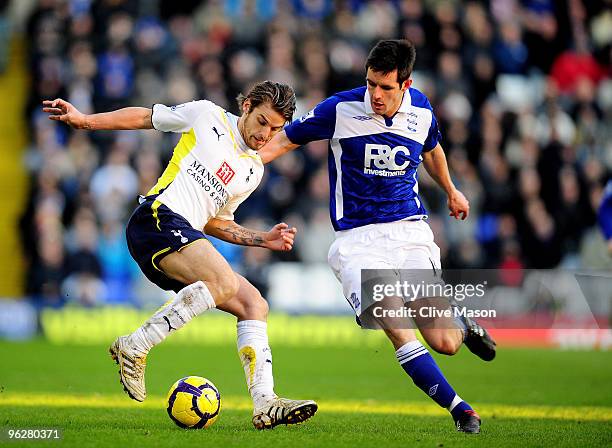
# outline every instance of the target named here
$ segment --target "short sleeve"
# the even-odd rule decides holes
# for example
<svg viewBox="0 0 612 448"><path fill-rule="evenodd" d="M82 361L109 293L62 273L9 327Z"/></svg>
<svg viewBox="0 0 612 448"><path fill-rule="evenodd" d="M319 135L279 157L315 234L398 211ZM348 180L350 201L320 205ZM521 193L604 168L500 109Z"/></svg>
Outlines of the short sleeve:
<svg viewBox="0 0 612 448"><path fill-rule="evenodd" d="M252 191L249 191L241 195L237 195L230 199L224 207L217 213L216 218L221 220L232 221L234 220L234 214L237 209L248 197Z"/></svg>
<svg viewBox="0 0 612 448"><path fill-rule="evenodd" d="M292 143L302 145L313 141L329 139L333 136L335 128L336 114L336 107L339 101L338 97L330 97L320 103L311 111L302 117L297 119L285 128L286 135Z"/></svg>
<svg viewBox="0 0 612 448"><path fill-rule="evenodd" d="M432 115L432 119L427 138L425 139L423 150L426 152L433 150L437 145L441 139L441 135L438 122L429 102L428 101L428 105L431 111Z"/></svg>
<svg viewBox="0 0 612 448"><path fill-rule="evenodd" d="M193 127L193 124L202 113L211 111L215 106L212 102L204 100L199 100L173 106L170 107L162 104L155 104L152 109L152 125L157 130L165 132L186 132Z"/></svg>

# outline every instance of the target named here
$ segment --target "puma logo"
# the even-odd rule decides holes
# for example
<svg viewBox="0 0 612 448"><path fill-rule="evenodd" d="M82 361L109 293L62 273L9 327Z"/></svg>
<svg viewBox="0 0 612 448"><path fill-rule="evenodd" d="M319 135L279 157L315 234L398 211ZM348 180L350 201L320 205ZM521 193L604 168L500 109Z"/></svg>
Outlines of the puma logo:
<svg viewBox="0 0 612 448"><path fill-rule="evenodd" d="M166 322L168 325L168 332L170 332L172 330L177 330L176 328L172 326L167 316L163 316L163 318Z"/></svg>
<svg viewBox="0 0 612 448"><path fill-rule="evenodd" d="M220 141L220 137L226 134L220 133L218 132L217 128L213 126L212 129L214 131L218 138L218 141Z"/></svg>

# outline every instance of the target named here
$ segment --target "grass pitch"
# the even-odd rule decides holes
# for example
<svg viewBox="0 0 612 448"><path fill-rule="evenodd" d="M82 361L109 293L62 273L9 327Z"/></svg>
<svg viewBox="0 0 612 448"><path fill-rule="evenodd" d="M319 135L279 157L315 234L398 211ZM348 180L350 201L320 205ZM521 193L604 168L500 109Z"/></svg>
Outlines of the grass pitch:
<svg viewBox="0 0 612 448"><path fill-rule="evenodd" d="M396 362L390 346L358 348L287 347L272 340L277 393L292 398L310 398L319 401L319 412L305 424L261 432L255 431L250 423L251 409L243 374L234 345L189 347L175 344L163 344L153 350L149 357L147 371L148 399L142 404L131 401L122 392L115 366L103 345L82 346L56 345L40 340L24 343L0 342L0 426L5 434L8 428L54 427L64 431L61 441L9 442L17 446L90 446L245 447L295 446L304 447L511 446L612 446L612 352L501 349L494 363L484 363L464 349L454 357L435 356L448 379L460 395L475 407L483 419L482 434L470 435L456 433L449 415L415 387ZM208 430L181 430L166 415L164 397L173 382L186 375L205 376L214 382L221 392L222 409L219 421Z"/></svg>

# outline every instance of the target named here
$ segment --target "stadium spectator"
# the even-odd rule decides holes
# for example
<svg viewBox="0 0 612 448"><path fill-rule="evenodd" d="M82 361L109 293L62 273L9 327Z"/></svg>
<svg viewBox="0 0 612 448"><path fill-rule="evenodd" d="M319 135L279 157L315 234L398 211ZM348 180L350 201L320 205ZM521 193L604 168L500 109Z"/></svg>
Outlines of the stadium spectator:
<svg viewBox="0 0 612 448"><path fill-rule="evenodd" d="M67 2L47 0L36 3L27 24L31 85L27 113L33 137L26 158L33 186L22 228L29 267L28 293L54 301L63 300L60 296L71 248L70 235L81 209L94 210L98 242L96 251L107 301L140 301L135 292L142 289L129 261L120 252L122 229L138 193L149 190L169 156L174 136L145 133L120 137L112 132L97 136L41 121L38 110L42 98L65 97L84 112L102 111L128 104L180 103L204 96L235 112L234 95L264 77L292 84L298 93L298 117L331 93L362 85L366 51L378 37L407 37L415 43L418 53L414 85L428 95L440 115L451 171L473 206L470 222L456 229L441 213L445 207L430 179L423 173L420 192L431 212L445 265L490 267L501 266L554 267L570 259L584 267L605 264L596 243L601 237L595 228L597 201L612 170L609 122L612 116L609 15L603 1L493 1L489 2L369 1L332 2L233 0L210 2L141 2L129 0ZM267 168L265 180L240 211L238 219L275 220L291 218L291 223L301 223L293 259L298 261L325 260L320 254L329 237L319 212L325 197L326 146L314 143L304 151L280 159ZM227 258L265 284L265 275L257 272L258 255L236 249ZM269 254L272 262L288 255Z"/></svg>

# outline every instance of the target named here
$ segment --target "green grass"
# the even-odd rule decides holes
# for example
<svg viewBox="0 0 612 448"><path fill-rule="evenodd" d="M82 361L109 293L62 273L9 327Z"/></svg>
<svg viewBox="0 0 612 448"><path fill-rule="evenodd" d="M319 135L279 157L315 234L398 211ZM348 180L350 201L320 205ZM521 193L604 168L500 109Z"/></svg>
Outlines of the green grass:
<svg viewBox="0 0 612 448"><path fill-rule="evenodd" d="M310 422L294 427L279 427L273 431L257 432L251 427L248 397L241 366L234 346L189 347L169 344L157 347L149 357L147 372L148 400L142 406L122 395L115 366L108 357L104 346L58 346L39 340L23 343L0 342L0 428L59 427L65 436L61 442L36 442L29 445L96 446L242 446L255 447L286 446L315 447L424 446L428 447L453 446L610 446L612 442L612 353L587 351L501 350L494 363L484 363L464 350L453 358L436 356L440 366L459 394L474 405L483 418L483 433L477 436L456 433L449 416L415 387L396 363L392 348L295 348L273 343L276 390L280 394L294 398L313 398L320 402L320 410ZM205 431L187 431L176 428L166 415L162 398L175 380L186 375L207 376L221 391L223 406L219 422ZM15 442L14 446L27 446L25 442Z"/></svg>

